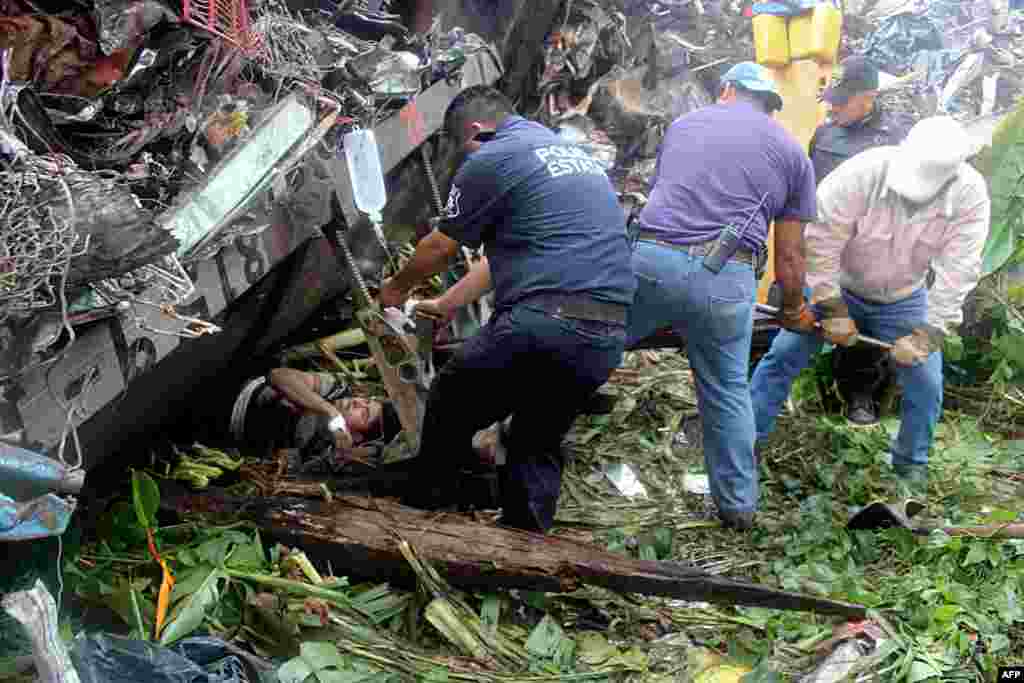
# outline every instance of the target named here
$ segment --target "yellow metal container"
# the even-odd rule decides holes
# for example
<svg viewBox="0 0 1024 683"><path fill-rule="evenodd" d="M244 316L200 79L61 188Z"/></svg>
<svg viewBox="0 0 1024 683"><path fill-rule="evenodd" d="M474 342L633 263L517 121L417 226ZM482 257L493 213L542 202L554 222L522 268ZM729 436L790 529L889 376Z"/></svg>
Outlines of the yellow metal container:
<svg viewBox="0 0 1024 683"><path fill-rule="evenodd" d="M842 27L842 12L830 2L818 4L812 11L790 19L788 28L789 34L790 56L792 60L812 59L820 63L834 63L838 52Z"/></svg>
<svg viewBox="0 0 1024 683"><path fill-rule="evenodd" d="M752 17L752 24L754 37L756 61L762 65L775 68L786 66L790 61L790 51L789 36L787 30L787 18L773 15L761 14Z"/></svg>

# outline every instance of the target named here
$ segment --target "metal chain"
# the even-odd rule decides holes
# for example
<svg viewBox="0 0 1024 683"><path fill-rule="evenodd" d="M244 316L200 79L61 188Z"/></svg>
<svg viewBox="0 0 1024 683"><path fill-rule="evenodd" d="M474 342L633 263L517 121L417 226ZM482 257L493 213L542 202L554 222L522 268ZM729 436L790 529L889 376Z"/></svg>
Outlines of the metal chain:
<svg viewBox="0 0 1024 683"><path fill-rule="evenodd" d="M437 214L437 218L442 218L444 215L445 207L430 155L427 149L426 142L420 146L421 158L423 163L429 186ZM473 252L464 246L459 250L468 269L474 258Z"/></svg>
<svg viewBox="0 0 1024 683"><path fill-rule="evenodd" d="M346 241L341 233L336 233L336 240L341 250L351 274L363 297L366 305L373 301L361 272L358 267Z"/></svg>
<svg viewBox="0 0 1024 683"><path fill-rule="evenodd" d="M445 209L440 190L433 167L431 158L425 143L420 146L421 156L428 180L432 196L438 216L443 215Z"/></svg>

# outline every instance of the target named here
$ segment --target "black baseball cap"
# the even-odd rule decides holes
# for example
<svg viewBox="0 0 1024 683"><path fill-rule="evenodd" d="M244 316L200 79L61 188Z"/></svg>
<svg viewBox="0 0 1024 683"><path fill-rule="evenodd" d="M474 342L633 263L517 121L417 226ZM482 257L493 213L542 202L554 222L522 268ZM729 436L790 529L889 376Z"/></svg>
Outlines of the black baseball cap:
<svg viewBox="0 0 1024 683"><path fill-rule="evenodd" d="M879 86L879 71L870 60L862 57L850 57L840 63L833 75L832 81L821 97L830 104L843 105L852 97L860 93L878 90Z"/></svg>

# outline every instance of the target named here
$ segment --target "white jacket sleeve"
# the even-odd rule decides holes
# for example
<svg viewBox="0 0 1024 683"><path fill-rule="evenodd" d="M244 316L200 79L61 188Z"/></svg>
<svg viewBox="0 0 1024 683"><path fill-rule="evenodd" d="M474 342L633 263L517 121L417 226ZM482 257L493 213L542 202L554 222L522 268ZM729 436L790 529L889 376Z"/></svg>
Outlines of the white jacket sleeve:
<svg viewBox="0 0 1024 683"><path fill-rule="evenodd" d="M867 214L871 192L884 168L884 158L870 150L842 163L824 179L817 190L818 220L808 225L805 233L807 284L811 288L813 300L818 301L840 295L839 280L842 253L847 243L855 234L857 221Z"/></svg>
<svg viewBox="0 0 1024 683"><path fill-rule="evenodd" d="M969 168L968 172L977 177L955 200L951 222L943 252L931 263L935 277L934 284L929 292L928 323L946 333L952 333L962 321L962 309L966 298L976 286L980 278L983 251L990 227L991 204L984 180L975 170Z"/></svg>

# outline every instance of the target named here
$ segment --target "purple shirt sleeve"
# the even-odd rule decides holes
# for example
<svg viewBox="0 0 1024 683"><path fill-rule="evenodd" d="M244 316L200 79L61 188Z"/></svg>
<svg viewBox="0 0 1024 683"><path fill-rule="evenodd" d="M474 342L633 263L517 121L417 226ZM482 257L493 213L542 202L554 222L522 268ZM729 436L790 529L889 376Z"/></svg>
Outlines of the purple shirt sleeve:
<svg viewBox="0 0 1024 683"><path fill-rule="evenodd" d="M659 145L654 171L648 183L647 190L648 197L649 197L657 182L660 174L662 159L662 155L663 145Z"/></svg>
<svg viewBox="0 0 1024 683"><path fill-rule="evenodd" d="M793 220L805 222L814 222L817 217L816 192L816 179L812 163L807 155L801 153L796 156L793 173L789 185L789 194L785 205L776 218L783 220Z"/></svg>

